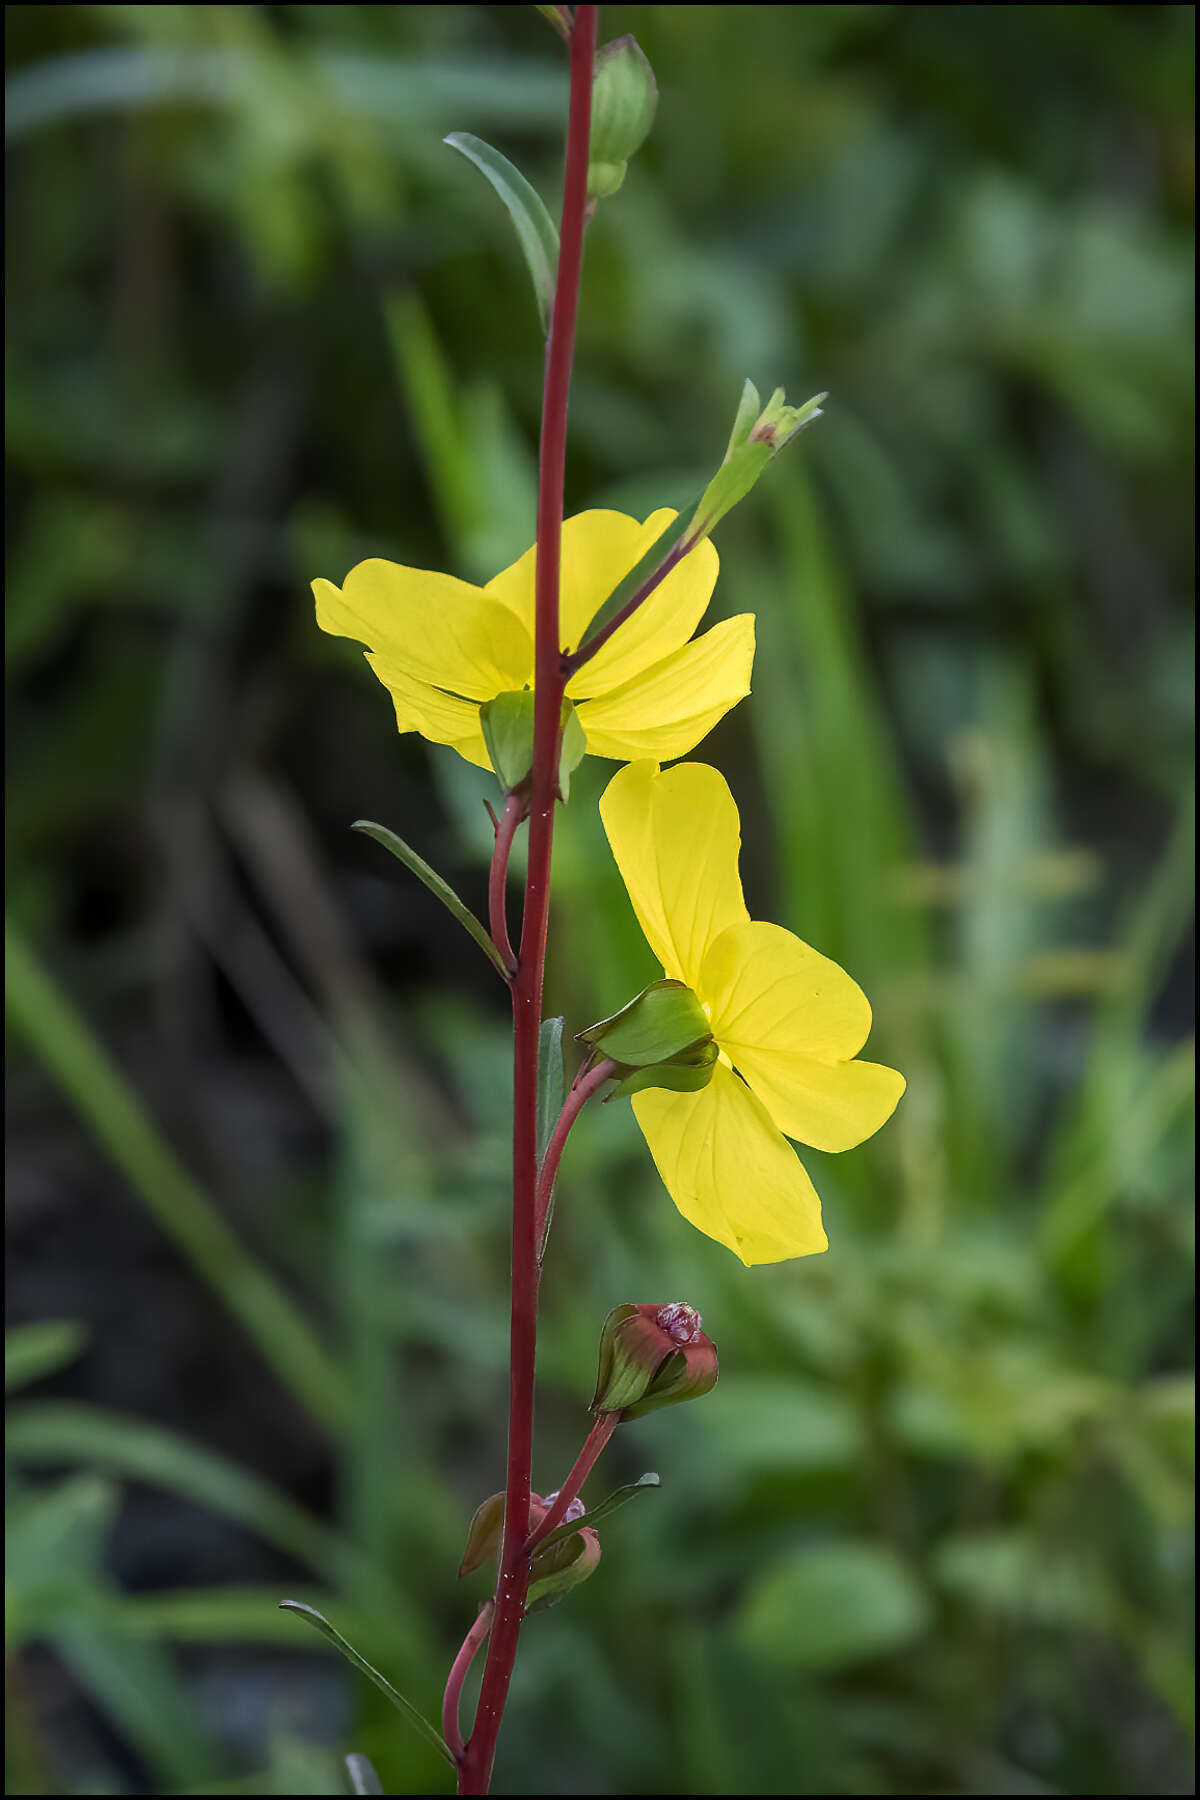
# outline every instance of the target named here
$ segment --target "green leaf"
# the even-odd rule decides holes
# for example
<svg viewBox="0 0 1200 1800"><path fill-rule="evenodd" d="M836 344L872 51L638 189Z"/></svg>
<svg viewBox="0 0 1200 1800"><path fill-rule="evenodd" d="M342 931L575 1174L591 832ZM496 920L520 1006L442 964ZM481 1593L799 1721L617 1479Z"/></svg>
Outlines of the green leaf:
<svg viewBox="0 0 1200 1800"><path fill-rule="evenodd" d="M463 131L446 135L444 142L467 157L490 182L510 215L533 282L543 334L548 332L556 282L559 254L559 236L550 214L537 192L508 159L481 139Z"/></svg>
<svg viewBox="0 0 1200 1800"><path fill-rule="evenodd" d="M507 982L508 974L501 953L481 923L443 879L398 836L382 825L366 820L355 821L352 828L373 838L405 864L444 905L475 940Z"/></svg>
<svg viewBox="0 0 1200 1800"><path fill-rule="evenodd" d="M344 1759L352 1793L359 1795L381 1795L384 1791L377 1773L368 1758L360 1753L348 1753Z"/></svg>
<svg viewBox="0 0 1200 1800"><path fill-rule="evenodd" d="M281 1609L295 1613L311 1625L359 1671L375 1684L422 1737L453 1766L457 1766L454 1757L440 1734L423 1716L382 1674L363 1658L315 1608L302 1602L285 1600L280 1603Z"/></svg>
<svg viewBox="0 0 1200 1800"><path fill-rule="evenodd" d="M565 1078L563 1053L564 1017L544 1019L539 1030L538 1060L538 1151L539 1165L544 1157L565 1098Z"/></svg>
<svg viewBox="0 0 1200 1800"><path fill-rule="evenodd" d="M565 1080L563 1052L564 1017L543 1020L539 1033L538 1068L538 1154L539 1168L544 1158L565 1098ZM552 1222L557 1182L556 1175L548 1197L539 1256L544 1256Z"/></svg>
<svg viewBox="0 0 1200 1800"><path fill-rule="evenodd" d="M10 1329L5 1336L5 1393L27 1386L56 1371L77 1357L88 1339L83 1325L73 1321L42 1321Z"/></svg>
<svg viewBox="0 0 1200 1800"><path fill-rule="evenodd" d="M656 1489L661 1485L659 1475L654 1472L647 1472L634 1483L625 1485L615 1490L593 1508L589 1509L582 1517L559 1526L545 1538L539 1546L539 1550L551 1546L585 1526L591 1528L639 1493Z"/></svg>
<svg viewBox="0 0 1200 1800"><path fill-rule="evenodd" d="M839 1670L899 1649L921 1634L929 1620L929 1607L924 1593L907 1567L893 1553L869 1542L838 1542L808 1546L782 1558L765 1571L748 1596L741 1613L737 1632L745 1646L784 1666L823 1671Z"/></svg>

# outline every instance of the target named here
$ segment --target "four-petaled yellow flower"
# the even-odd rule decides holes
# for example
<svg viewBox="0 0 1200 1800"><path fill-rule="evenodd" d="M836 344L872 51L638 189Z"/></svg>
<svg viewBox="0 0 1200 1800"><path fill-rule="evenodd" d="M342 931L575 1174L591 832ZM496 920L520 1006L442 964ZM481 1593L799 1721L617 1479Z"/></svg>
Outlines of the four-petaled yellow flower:
<svg viewBox="0 0 1200 1800"><path fill-rule="evenodd" d="M819 1199L785 1135L827 1152L848 1150L874 1133L890 1117L905 1088L904 1078L889 1068L855 1059L870 1032L871 1009L861 990L838 965L777 925L750 920L739 879L740 821L730 789L715 768L683 763L662 774L654 761L637 761L612 778L600 803L604 828L642 929L667 975L691 987L705 1010L721 1053L709 1085L696 1093L648 1089L633 1095L633 1110L664 1183L683 1217L753 1265L826 1250Z"/></svg>
<svg viewBox="0 0 1200 1800"><path fill-rule="evenodd" d="M535 547L481 589L449 576L372 559L355 566L340 589L325 579L313 582L320 628L367 645L367 661L393 697L399 729L451 747L483 769L490 766L479 717L481 703L533 685ZM754 617L748 613L719 623L694 642L689 642L708 605L719 569L716 551L708 540L695 547L566 686L592 754L624 761L640 758L675 759L693 748L731 707L748 694L754 647ZM563 650L578 648L595 613L676 517L671 511L657 511L643 523L617 512L593 509L564 522L562 538L560 633Z"/></svg>

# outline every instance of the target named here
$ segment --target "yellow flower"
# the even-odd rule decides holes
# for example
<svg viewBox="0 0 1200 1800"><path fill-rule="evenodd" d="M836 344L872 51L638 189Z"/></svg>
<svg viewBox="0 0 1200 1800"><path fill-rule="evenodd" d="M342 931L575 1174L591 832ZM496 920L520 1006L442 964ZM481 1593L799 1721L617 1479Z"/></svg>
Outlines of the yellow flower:
<svg viewBox="0 0 1200 1800"><path fill-rule="evenodd" d="M632 1105L663 1182L684 1218L753 1265L826 1250L819 1199L785 1135L825 1151L846 1151L874 1133L889 1118L905 1088L904 1078L892 1069L854 1059L869 1035L872 1010L860 989L840 967L779 926L749 919L738 873L741 822L724 777L704 764L681 764L662 774L654 762L639 760L617 773L600 802L604 827L641 927L667 975L690 986L705 1010L720 1051L710 1084L696 1093L649 1089L633 1094Z"/></svg>
<svg viewBox="0 0 1200 1800"><path fill-rule="evenodd" d="M479 720L480 705L500 694L533 686L535 547L481 589L449 576L372 559L355 566L340 589L324 579L313 582L320 628L368 645L367 660L393 697L400 732L417 731L431 742L450 745L469 761L486 769L490 764ZM683 559L646 601L566 685L592 754L620 760L649 757L671 760L693 748L725 713L748 693L754 646L754 615L746 614L721 622L694 642L689 642L709 603L719 565L713 545L704 541ZM668 510L656 512L643 523L620 513L593 509L564 522L562 537L560 631L563 650L577 648L594 614L676 516Z"/></svg>

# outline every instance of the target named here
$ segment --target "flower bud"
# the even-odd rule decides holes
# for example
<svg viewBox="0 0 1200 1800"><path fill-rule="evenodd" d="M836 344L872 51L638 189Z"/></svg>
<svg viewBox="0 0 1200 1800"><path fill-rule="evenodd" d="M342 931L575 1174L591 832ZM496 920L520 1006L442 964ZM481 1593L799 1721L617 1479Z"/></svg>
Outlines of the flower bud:
<svg viewBox="0 0 1200 1800"><path fill-rule="evenodd" d="M685 534L689 547L709 535L721 518L751 491L770 460L793 437L822 415L821 404L828 396L820 393L798 408L786 404L783 388L776 389L764 409L754 384L746 380L722 465L707 487Z"/></svg>
<svg viewBox="0 0 1200 1800"><path fill-rule="evenodd" d="M610 196L620 188L625 177L627 161L641 145L653 124L658 98L657 85L650 65L633 35L626 35L600 48L596 56L593 86L587 193L590 201Z"/></svg>
<svg viewBox="0 0 1200 1800"><path fill-rule="evenodd" d="M700 1315L683 1302L619 1306L610 1313L602 1330L596 1391L591 1408L593 1412L617 1412L622 1423L660 1407L703 1395L716 1385L718 1374L716 1347L702 1332Z"/></svg>
<svg viewBox="0 0 1200 1800"><path fill-rule="evenodd" d="M543 1610L561 1601L570 1590L590 1577L595 1571L601 1557L601 1548L596 1531L582 1527L578 1532L550 1545L533 1556L531 1577L524 1613Z"/></svg>
<svg viewBox="0 0 1200 1800"><path fill-rule="evenodd" d="M616 1014L577 1034L580 1039L627 1068L641 1068L663 1062L711 1040L710 1022L695 994L681 981L666 978L653 982Z"/></svg>

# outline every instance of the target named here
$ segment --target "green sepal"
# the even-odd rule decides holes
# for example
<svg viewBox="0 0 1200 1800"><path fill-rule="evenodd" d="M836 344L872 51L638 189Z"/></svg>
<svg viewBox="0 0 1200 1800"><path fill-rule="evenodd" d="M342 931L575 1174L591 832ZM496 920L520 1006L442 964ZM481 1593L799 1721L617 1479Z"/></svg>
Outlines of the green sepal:
<svg viewBox="0 0 1200 1800"><path fill-rule="evenodd" d="M578 766L586 753L587 740L585 732L572 701L564 698L560 744L558 784L559 797L565 803L569 799L571 775Z"/></svg>
<svg viewBox="0 0 1200 1800"><path fill-rule="evenodd" d="M714 1066L719 1058L719 1047L710 1039L682 1052L670 1061L643 1068L633 1068L617 1082L608 1098L628 1097L637 1092L652 1088L658 1088L676 1092L698 1092L711 1082Z"/></svg>
<svg viewBox="0 0 1200 1800"><path fill-rule="evenodd" d="M527 689L503 692L480 706L480 722L491 765L505 793L515 790L527 779L532 767L535 701L533 690Z"/></svg>
<svg viewBox="0 0 1200 1800"><path fill-rule="evenodd" d="M383 1675L361 1656L318 1610L303 1602L284 1600L279 1603L281 1610L289 1611L304 1619L341 1653L348 1662L375 1684L425 1740L435 1748L453 1767L457 1766L453 1755L441 1735L424 1717Z"/></svg>
<svg viewBox="0 0 1200 1800"><path fill-rule="evenodd" d="M505 1493L501 1491L486 1498L476 1510L469 1527L466 1547L458 1572L459 1579L474 1571L498 1555L503 1532L505 1504Z"/></svg>
<svg viewBox="0 0 1200 1800"><path fill-rule="evenodd" d="M480 722L490 762L505 793L520 790L527 782L533 765L535 720L535 694L530 688L501 692L480 707ZM586 752L586 735L571 701L564 698L562 705L557 786L560 798L565 801L569 798L570 776Z"/></svg>
<svg viewBox="0 0 1200 1800"><path fill-rule="evenodd" d="M618 1063L633 1069L667 1062L711 1039L709 1020L693 991L677 979L664 978L652 983L615 1014L577 1034L579 1038Z"/></svg>
<svg viewBox="0 0 1200 1800"><path fill-rule="evenodd" d="M467 132L453 132L442 141L467 157L481 172L495 189L511 218L533 283L543 335L548 333L560 251L559 233L541 197L515 166L498 151L484 141ZM540 8L549 15L556 13L557 8Z"/></svg>
<svg viewBox="0 0 1200 1800"><path fill-rule="evenodd" d="M448 883L403 840L389 829L370 820L357 820L351 828L373 838L409 868L442 903L480 946L507 982L510 977L502 955L487 931Z"/></svg>
<svg viewBox="0 0 1200 1800"><path fill-rule="evenodd" d="M561 1601L571 1589L589 1578L595 1571L601 1556L599 1540L592 1530L576 1526L566 1538L556 1541L548 1548L540 1547L533 1558L531 1579L525 1609L526 1614L547 1609Z"/></svg>

